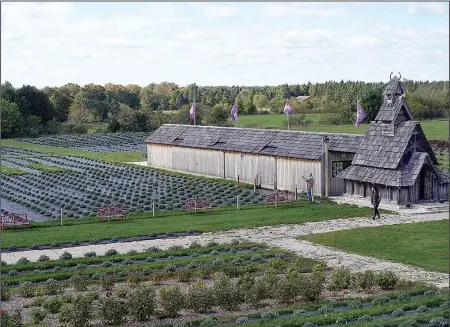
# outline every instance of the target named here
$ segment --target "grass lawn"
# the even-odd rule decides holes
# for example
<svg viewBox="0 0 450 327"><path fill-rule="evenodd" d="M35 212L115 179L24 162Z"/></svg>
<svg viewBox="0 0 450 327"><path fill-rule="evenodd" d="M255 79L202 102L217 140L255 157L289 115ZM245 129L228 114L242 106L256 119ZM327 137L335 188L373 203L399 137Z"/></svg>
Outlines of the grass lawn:
<svg viewBox="0 0 450 327"><path fill-rule="evenodd" d="M356 253L380 258L402 263L418 266L428 270L449 273L449 221L445 220L421 223L416 223L349 230L304 236L301 239L334 247Z"/></svg>
<svg viewBox="0 0 450 327"><path fill-rule="evenodd" d="M7 175L24 175L29 173L27 172L19 169L13 168L11 168L7 166L3 165L1 165L0 168L1 173Z"/></svg>
<svg viewBox="0 0 450 327"><path fill-rule="evenodd" d="M50 166L39 163L32 163L25 166L34 169L39 170L43 172L66 172L71 171L71 170L67 168L63 168L54 166Z"/></svg>
<svg viewBox="0 0 450 327"><path fill-rule="evenodd" d="M43 152L54 155L71 156L79 156L91 159L95 159L102 160L109 162L130 162L143 161L145 160L139 157L145 152L94 152L70 149L66 148L49 146L32 144L32 143L23 142L12 139L5 140L1 140L1 146L8 146L32 150Z"/></svg>
<svg viewBox="0 0 450 327"><path fill-rule="evenodd" d="M310 120L312 124L304 127L300 126L291 126L290 130L299 130L315 132L343 133L360 134L364 134L367 130L370 124L362 124L358 130L353 124L343 125L325 125L319 123L320 118L320 114L306 114L306 120ZM239 116L239 126L244 127L266 128L279 129L286 129L282 124L287 119L286 115L280 114L278 115L257 115ZM428 140L448 140L449 130L448 120L426 120L420 122L426 136Z"/></svg>
<svg viewBox="0 0 450 327"><path fill-rule="evenodd" d="M59 220L55 221L39 223L32 223L32 230L16 229L8 229L1 234L2 248L6 248L11 244L18 246L29 246L33 244L44 245L57 241L61 243L77 240L82 241L88 241L94 239L110 239L114 237L128 237L142 235L148 235L154 232L160 233L171 232L186 232L190 229L205 232L226 230L238 228L250 228L271 225L300 223L350 217L365 217L370 216L372 208L360 208L350 205L338 205L334 203L311 203L303 199L293 204L286 204L276 208L269 208L265 205L244 206L238 211L234 208L227 207L213 209L212 216L202 212L195 214L187 215L182 211L157 212L155 218L151 218L151 213L147 213L129 216L133 218L126 221L113 221L101 224L97 218L63 220L63 226L59 226Z"/></svg>

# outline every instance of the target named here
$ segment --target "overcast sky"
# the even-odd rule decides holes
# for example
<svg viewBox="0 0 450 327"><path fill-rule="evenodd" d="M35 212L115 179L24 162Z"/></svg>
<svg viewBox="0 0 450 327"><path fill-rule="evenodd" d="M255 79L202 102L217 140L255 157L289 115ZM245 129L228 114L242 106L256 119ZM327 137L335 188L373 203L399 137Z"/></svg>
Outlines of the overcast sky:
<svg viewBox="0 0 450 327"><path fill-rule="evenodd" d="M404 78L418 80L449 80L449 3L192 3L1 3L1 81L9 80L15 86L30 84L38 87L63 85L70 82L79 84L96 83L138 84L142 86L155 82L170 81L183 86L192 83L200 85L271 85L339 80L388 81L390 71L401 72Z"/></svg>

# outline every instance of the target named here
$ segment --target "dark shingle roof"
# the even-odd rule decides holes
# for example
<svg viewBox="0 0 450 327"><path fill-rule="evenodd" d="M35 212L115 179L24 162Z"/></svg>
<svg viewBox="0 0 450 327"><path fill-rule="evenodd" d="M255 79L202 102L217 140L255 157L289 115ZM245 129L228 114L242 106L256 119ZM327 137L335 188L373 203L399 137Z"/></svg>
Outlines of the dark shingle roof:
<svg viewBox="0 0 450 327"><path fill-rule="evenodd" d="M396 97L393 101L391 106L388 105L387 100L384 100L384 101L375 119L375 121L379 121L392 122L396 119L403 105L405 109L405 110L408 114L411 120L412 120L412 115L408 106L402 97Z"/></svg>
<svg viewBox="0 0 450 327"><path fill-rule="evenodd" d="M413 186L424 164L429 158L428 153L422 152L414 152L411 157L407 165L400 166L397 170L372 167L353 165L341 172L337 177L347 179L371 183L397 187ZM444 183L448 183L448 178L437 166L433 165L439 177Z"/></svg>
<svg viewBox="0 0 450 327"><path fill-rule="evenodd" d="M228 151L296 158L312 160L319 160L322 155L323 136L327 135L329 138L329 151L356 153L363 135L289 131L223 127L207 126L177 125L165 124L160 127L150 135L146 142L152 144L159 144L206 149L223 150Z"/></svg>
<svg viewBox="0 0 450 327"><path fill-rule="evenodd" d="M409 142L416 127L420 123L413 121L405 121L400 123L396 129L394 136L382 135L382 122L372 122L370 128L366 133L352 162L353 165L359 165L373 167L392 169L396 169L399 164Z"/></svg>

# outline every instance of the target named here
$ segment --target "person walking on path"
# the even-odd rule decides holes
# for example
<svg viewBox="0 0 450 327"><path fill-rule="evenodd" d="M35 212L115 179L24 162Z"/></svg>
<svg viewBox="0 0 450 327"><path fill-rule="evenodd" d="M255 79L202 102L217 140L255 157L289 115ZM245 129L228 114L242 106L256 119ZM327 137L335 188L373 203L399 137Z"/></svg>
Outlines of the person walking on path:
<svg viewBox="0 0 450 327"><path fill-rule="evenodd" d="M302 178L306 181L307 185L306 189L307 193L307 197L309 201L313 201L313 193L314 179L312 174L311 172L307 178L306 179L303 175Z"/></svg>
<svg viewBox="0 0 450 327"><path fill-rule="evenodd" d="M374 221L376 218L377 215L379 220L380 216L378 209L381 199L379 192L376 186L374 185L372 186L371 203L374 208L374 215L372 218Z"/></svg>

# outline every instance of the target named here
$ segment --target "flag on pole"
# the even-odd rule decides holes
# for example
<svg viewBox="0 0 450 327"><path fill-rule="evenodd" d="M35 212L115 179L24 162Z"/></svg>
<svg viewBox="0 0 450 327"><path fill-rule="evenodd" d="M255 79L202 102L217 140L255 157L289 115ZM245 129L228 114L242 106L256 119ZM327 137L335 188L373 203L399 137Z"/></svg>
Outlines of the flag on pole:
<svg viewBox="0 0 450 327"><path fill-rule="evenodd" d="M358 100L357 105L357 118L355 123L355 127L359 128L359 127L361 123L366 117L366 115L364 111Z"/></svg>
<svg viewBox="0 0 450 327"><path fill-rule="evenodd" d="M232 108L231 111L231 116L232 120L237 122L238 118L237 115L238 107L236 103L235 103Z"/></svg>
<svg viewBox="0 0 450 327"><path fill-rule="evenodd" d="M190 109L190 119L195 121L196 115L196 105L195 101L194 101Z"/></svg>
<svg viewBox="0 0 450 327"><path fill-rule="evenodd" d="M291 106L287 103L286 104L283 111L284 114L293 114L294 112L294 111Z"/></svg>

